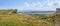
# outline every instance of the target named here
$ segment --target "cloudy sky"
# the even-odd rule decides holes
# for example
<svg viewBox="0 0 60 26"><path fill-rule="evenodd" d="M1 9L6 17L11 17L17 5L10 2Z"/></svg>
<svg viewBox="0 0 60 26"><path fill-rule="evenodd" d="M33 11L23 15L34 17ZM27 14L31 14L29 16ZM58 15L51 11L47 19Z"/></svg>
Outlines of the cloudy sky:
<svg viewBox="0 0 60 26"><path fill-rule="evenodd" d="M0 9L11 9L9 8L13 9L17 9L22 11L26 10L30 11L30 10L43 11L50 11L51 10L55 11L57 9L55 8L60 8L60 0L0 0Z"/></svg>

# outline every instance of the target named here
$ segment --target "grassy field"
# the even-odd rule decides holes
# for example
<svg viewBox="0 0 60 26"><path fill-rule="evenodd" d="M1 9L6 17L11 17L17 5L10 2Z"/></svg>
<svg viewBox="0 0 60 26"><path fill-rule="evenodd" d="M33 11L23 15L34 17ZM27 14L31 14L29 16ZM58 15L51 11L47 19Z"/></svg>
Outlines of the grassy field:
<svg viewBox="0 0 60 26"><path fill-rule="evenodd" d="M9 11L4 11L6 12L2 11L0 13L0 26L54 26L53 21L53 17L51 16L42 17L40 16L38 17L25 14L9 14L11 15L7 14ZM15 12L14 11L14 13L15 13Z"/></svg>
<svg viewBox="0 0 60 26"><path fill-rule="evenodd" d="M45 19L45 20L37 17L33 17L29 15L23 14L16 14L12 15L0 15L0 26L54 26L50 23L52 22L49 22L49 21ZM51 19L50 17L49 19Z"/></svg>

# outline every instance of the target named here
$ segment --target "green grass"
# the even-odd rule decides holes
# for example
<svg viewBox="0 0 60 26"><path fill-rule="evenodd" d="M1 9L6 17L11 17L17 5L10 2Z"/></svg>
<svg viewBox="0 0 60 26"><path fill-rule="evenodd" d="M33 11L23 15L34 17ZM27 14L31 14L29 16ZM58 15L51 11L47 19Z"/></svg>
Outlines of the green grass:
<svg viewBox="0 0 60 26"><path fill-rule="evenodd" d="M59 26L60 26L60 14L58 13L50 15L44 16L42 16L38 15L40 16L34 15L36 16L24 14L17 14L17 10L0 10L0 26L56 26L54 25ZM10 15L9 12L12 11L12 13ZM54 22L54 20L55 20L55 21ZM57 24L56 25L56 23L57 23Z"/></svg>
<svg viewBox="0 0 60 26"><path fill-rule="evenodd" d="M53 26L52 22L53 23L52 19L53 20L51 16L47 17L48 16L44 17L38 16L40 17L38 17L25 14L10 14L10 15L7 13L11 10L0 10L0 26ZM11 13L13 13L17 12L15 11L13 12Z"/></svg>
<svg viewBox="0 0 60 26"><path fill-rule="evenodd" d="M50 24L48 23L51 23L47 21L40 18L29 16L31 15L21 14L16 14L12 15L0 15L0 26L51 26L49 25L53 26Z"/></svg>
<svg viewBox="0 0 60 26"><path fill-rule="evenodd" d="M25 26L25 25L28 25L26 23L22 23L23 21L22 21L23 20L23 18L21 19L19 15L0 15L0 26ZM21 22L22 21L22 22Z"/></svg>

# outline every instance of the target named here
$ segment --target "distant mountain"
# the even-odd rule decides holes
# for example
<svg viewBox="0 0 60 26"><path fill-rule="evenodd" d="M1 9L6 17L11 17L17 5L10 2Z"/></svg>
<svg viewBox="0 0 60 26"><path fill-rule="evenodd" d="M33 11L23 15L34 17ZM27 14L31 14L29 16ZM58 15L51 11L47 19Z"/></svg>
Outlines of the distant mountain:
<svg viewBox="0 0 60 26"><path fill-rule="evenodd" d="M26 11L23 13L49 13L47 12L51 13L52 12L56 12L54 11Z"/></svg>
<svg viewBox="0 0 60 26"><path fill-rule="evenodd" d="M50 14L55 12L57 11L24 11L19 13L28 14Z"/></svg>
<svg viewBox="0 0 60 26"><path fill-rule="evenodd" d="M23 11L18 11L21 12L55 12L51 10L47 11L43 11L33 10L25 10Z"/></svg>

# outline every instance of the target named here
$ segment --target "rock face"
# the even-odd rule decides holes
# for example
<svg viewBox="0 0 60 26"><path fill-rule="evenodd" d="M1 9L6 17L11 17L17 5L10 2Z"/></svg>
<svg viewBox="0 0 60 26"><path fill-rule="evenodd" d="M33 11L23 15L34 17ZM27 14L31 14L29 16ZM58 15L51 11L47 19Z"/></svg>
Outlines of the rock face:
<svg viewBox="0 0 60 26"><path fill-rule="evenodd" d="M0 14L10 14L8 15L13 14L17 14L17 9L13 10L11 9L9 10L0 10Z"/></svg>
<svg viewBox="0 0 60 26"><path fill-rule="evenodd" d="M60 14L60 8L57 8L56 10L56 14Z"/></svg>

